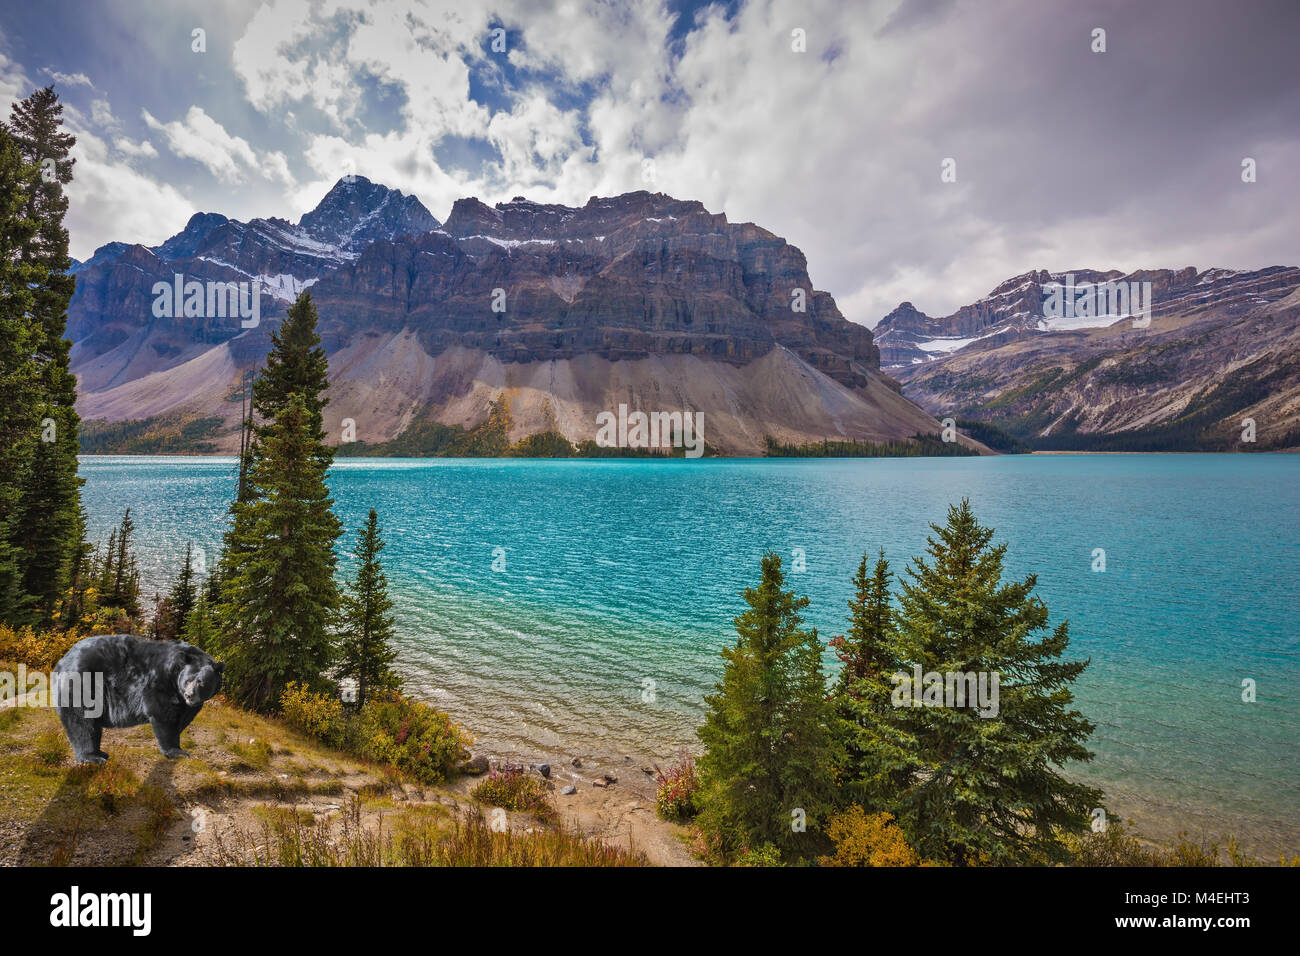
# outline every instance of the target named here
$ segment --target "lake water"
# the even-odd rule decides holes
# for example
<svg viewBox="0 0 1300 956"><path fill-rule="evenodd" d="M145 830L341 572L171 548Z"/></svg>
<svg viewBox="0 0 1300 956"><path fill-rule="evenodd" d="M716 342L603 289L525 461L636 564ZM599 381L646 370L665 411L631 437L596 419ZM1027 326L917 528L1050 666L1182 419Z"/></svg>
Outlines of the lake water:
<svg viewBox="0 0 1300 956"><path fill-rule="evenodd" d="M883 547L898 571L924 548L928 525L964 496L1009 546L1008 574L1038 573L1038 591L1056 621L1070 620L1072 655L1093 660L1077 687L1078 706L1096 723L1095 761L1070 772L1106 790L1109 805L1156 835L1237 832L1257 850L1300 852L1300 466L1300 455L1035 456L966 459L582 461L566 460L341 460L331 472L337 510L349 531L340 550L348 555L367 509L378 508L389 547L384 553L398 620L400 660L408 691L450 712L473 732L486 752L543 757L566 769L570 755L632 755L662 759L695 740L704 695L722 671L719 650L736 639L731 623L767 549L785 555L789 585L812 599L805 617L826 639L843 631L851 575L862 553ZM105 537L125 507L132 506L146 595L167 588L189 540L214 560L235 481L231 459L90 457L81 460L92 539ZM1242 702L1242 681L1256 681L1257 702ZM1105 572L1093 571L1096 548L1105 549ZM791 569L796 548L804 555L804 572Z"/></svg>

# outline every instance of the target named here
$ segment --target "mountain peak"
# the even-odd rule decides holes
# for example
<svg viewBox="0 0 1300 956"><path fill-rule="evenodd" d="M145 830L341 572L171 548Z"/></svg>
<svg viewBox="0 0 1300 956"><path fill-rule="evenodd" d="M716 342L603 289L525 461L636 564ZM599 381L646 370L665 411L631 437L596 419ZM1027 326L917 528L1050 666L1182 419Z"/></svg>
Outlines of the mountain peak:
<svg viewBox="0 0 1300 956"><path fill-rule="evenodd" d="M439 223L416 197L374 182L361 175L349 175L339 179L313 210L302 216L297 226L311 238L334 245L351 252L357 252L375 240L390 240L402 235L418 235L439 227Z"/></svg>

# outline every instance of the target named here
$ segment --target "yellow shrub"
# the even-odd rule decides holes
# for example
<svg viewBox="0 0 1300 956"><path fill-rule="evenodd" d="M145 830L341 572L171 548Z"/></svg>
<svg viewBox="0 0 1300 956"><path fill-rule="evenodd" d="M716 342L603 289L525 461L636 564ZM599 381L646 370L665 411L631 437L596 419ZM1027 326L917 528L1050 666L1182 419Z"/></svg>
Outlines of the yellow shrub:
<svg viewBox="0 0 1300 956"><path fill-rule="evenodd" d="M827 832L836 847L834 855L820 858L820 865L842 867L905 867L927 865L909 844L889 813L866 814L862 807L855 804L831 818Z"/></svg>
<svg viewBox="0 0 1300 956"><path fill-rule="evenodd" d="M84 635L75 632L35 631L29 627L15 629L0 623L0 660L22 664L31 669L50 670Z"/></svg>
<svg viewBox="0 0 1300 956"><path fill-rule="evenodd" d="M288 685L281 698L281 707L284 718L295 728L312 737L333 745L341 744L344 736L345 721L341 702L330 696L313 692L301 683L293 682Z"/></svg>

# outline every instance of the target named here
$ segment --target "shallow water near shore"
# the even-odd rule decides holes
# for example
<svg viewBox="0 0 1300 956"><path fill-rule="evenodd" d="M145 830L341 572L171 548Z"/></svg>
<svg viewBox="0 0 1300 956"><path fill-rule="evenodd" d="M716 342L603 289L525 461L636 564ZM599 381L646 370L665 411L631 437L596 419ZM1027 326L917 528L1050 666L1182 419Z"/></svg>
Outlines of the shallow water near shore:
<svg viewBox="0 0 1300 956"><path fill-rule="evenodd" d="M1091 743L1097 758L1070 773L1107 791L1108 805L1156 836L1234 832L1259 853L1300 852L1300 627L1300 455L1038 455L964 459L582 461L576 460L339 460L330 475L338 512L349 532L339 545L346 574L357 527L371 506L378 509L388 545L384 555L398 621L400 662L410 692L454 714L490 752L562 758L576 754L663 759L695 741L705 695L721 673L720 649L736 639L731 623L767 549L784 555L789 586L812 599L805 618L826 639L844 631L851 576L862 554L883 547L897 572L924 549L928 525L964 496L1008 548L1007 574L1034 574L1053 621L1070 620L1071 655L1093 660L1077 687L1077 706L1098 725ZM84 457L81 466L92 540L104 539L127 506L133 508L144 595L168 588L189 541L215 561L234 484L233 460L225 458ZM1242 681L1256 681L1258 701L1242 702ZM1097 548L1105 549L1105 572L1093 571Z"/></svg>

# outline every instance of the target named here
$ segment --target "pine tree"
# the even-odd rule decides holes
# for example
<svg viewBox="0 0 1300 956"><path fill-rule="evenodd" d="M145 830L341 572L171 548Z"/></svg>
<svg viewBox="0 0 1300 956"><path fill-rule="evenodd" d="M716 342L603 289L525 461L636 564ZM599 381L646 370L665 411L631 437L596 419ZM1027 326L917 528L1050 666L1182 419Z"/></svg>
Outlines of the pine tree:
<svg viewBox="0 0 1300 956"><path fill-rule="evenodd" d="M829 642L837 657L844 665L837 686L838 693L852 696L854 684L869 676L892 672L896 665L890 645L895 634L890 589L892 574L882 549L872 575L868 578L867 569L868 560L865 554L853 579L854 595L848 602L850 610L850 628L847 634L835 637Z"/></svg>
<svg viewBox="0 0 1300 956"><path fill-rule="evenodd" d="M187 617L193 609L196 599L196 588L193 577L192 543L187 542L184 564L169 594L169 602L176 619L176 628L178 632L184 630Z"/></svg>
<svg viewBox="0 0 1300 956"><path fill-rule="evenodd" d="M253 410L264 424L257 431L257 439L264 438L269 427L288 404L293 395L302 396L307 414L307 423L313 439L317 444L316 455L327 466L332 460L332 449L324 444L323 409L329 403L324 393L328 385L328 361L317 330L318 316L309 291L303 291L289 309L279 329L271 335L272 346L267 358L265 368L253 384Z"/></svg>
<svg viewBox="0 0 1300 956"><path fill-rule="evenodd" d="M112 595L115 581L114 560L116 553L116 547L117 529L115 527L110 533L107 545L97 559L92 575L96 578L101 604L106 603Z"/></svg>
<svg viewBox="0 0 1300 956"><path fill-rule="evenodd" d="M1073 708L1070 687L1089 662L1060 660L1068 645L1068 621L1048 632L1048 609L1033 593L1037 578L1031 574L1020 582L1001 582L1006 545L990 546L993 529L980 526L966 499L950 508L946 526L933 525L927 549L930 560L913 558L899 603L897 649L902 673L919 664L922 673L998 675L997 713L981 713L972 705L950 707L939 692L923 699L945 706L912 706L912 690L891 680L869 678L866 697L891 703L875 710L874 758L907 783L893 809L910 842L923 857L961 865L1045 862L1064 858L1061 834L1086 828L1089 811L1100 804L1101 792L1068 780L1057 771L1067 762L1092 759L1084 744L1095 727Z"/></svg>
<svg viewBox="0 0 1300 956"><path fill-rule="evenodd" d="M214 623L212 615L212 604L206 589L201 589L191 610L178 634L178 638L197 647L208 652L214 643Z"/></svg>
<svg viewBox="0 0 1300 956"><path fill-rule="evenodd" d="M23 587L23 544L18 538L18 519L29 464L37 438L31 430L42 398L41 369L35 358L43 340L43 330L34 316L35 289L44 283L43 270L20 255L36 237L38 225L26 212L28 197L35 187L37 169L24 160L11 133L0 124L0 621L13 625L28 621L31 603Z"/></svg>
<svg viewBox="0 0 1300 956"><path fill-rule="evenodd" d="M893 576L882 549L879 553L872 575L868 575L868 559L865 553L853 578L854 593L848 602L850 611L848 632L831 640L830 645L843 665L836 683L833 700L844 763L840 775L842 802L855 803L868 809L877 807L905 784L907 778L879 759L877 736L881 732L878 726L882 709L889 706L888 699L875 692L898 668L896 644L897 636L890 589Z"/></svg>
<svg viewBox="0 0 1300 956"><path fill-rule="evenodd" d="M70 565L68 587L59 612L59 618L63 628L74 628L80 624L93 605L89 592L94 582L94 547L89 544L87 533L88 520L84 508L79 506L75 528L74 540L80 542L74 549Z"/></svg>
<svg viewBox="0 0 1300 956"><path fill-rule="evenodd" d="M333 513L325 478L334 453L324 442L322 413L329 366L316 329L317 315L309 293L301 293L273 338L265 369L252 387L252 410L260 418L247 445L240 492L231 508L232 520L214 576L218 595L213 612L219 631L212 638L214 652L228 661L225 682L232 696L260 710L277 707L284 685L295 680L314 687L323 686L324 672L334 662L335 650L330 630L341 603L333 576L336 563L335 543L342 529Z"/></svg>
<svg viewBox="0 0 1300 956"><path fill-rule="evenodd" d="M68 233L62 222L69 203L62 187L71 181L74 161L69 155L76 138L62 130L62 106L51 86L37 91L13 107L9 130L25 162L39 171L26 194L25 215L37 223L37 232L19 249L20 260L37 270L30 313L38 325L40 338L34 356L40 371L41 399L28 425L36 440L25 472L12 543L21 546L22 588L30 598L34 623L50 624L64 593L74 556L83 543L76 536L82 479L77 476L78 418L75 408L76 384L69 362L70 344L65 338L68 305L75 290L75 279L69 272Z"/></svg>
<svg viewBox="0 0 1300 956"><path fill-rule="evenodd" d="M821 821L830 796L833 745L822 660L823 648L815 630L802 630L800 612L809 602L785 590L780 557L771 553L763 557L761 585L743 592L749 608L734 620L738 642L721 653L726 662L722 679L705 699L709 711L697 734L708 749L698 762L702 781L700 826L726 849L758 849L769 843L788 855L809 856L815 851L807 833L799 829L800 814L807 829L815 829Z"/></svg>
<svg viewBox="0 0 1300 956"><path fill-rule="evenodd" d="M131 509L127 508L112 540L116 540L116 552L112 557L111 589L104 603L108 606L120 608L132 619L141 617L142 611L139 602L139 576L135 557L131 547L134 525L131 515Z"/></svg>
<svg viewBox="0 0 1300 956"><path fill-rule="evenodd" d="M218 615L221 631L218 644L226 664L225 683L231 697L257 710L274 709L288 683L298 681L310 687L325 687L324 674L334 662L335 652L331 630L340 601L334 578L336 560L334 545L342 530L331 509L332 504L319 455L318 433L308 400L295 392L261 435L251 461L248 478L254 494L250 501L236 504L235 541L241 559L226 572Z"/></svg>
<svg viewBox="0 0 1300 956"><path fill-rule="evenodd" d="M355 553L358 569L350 590L343 598L345 611L339 677L357 680L357 705L360 709L374 692L399 688L399 679L391 667L397 656L390 643L394 633L394 619L390 612L393 605L387 594L387 580L378 555L385 546L382 540L376 510L371 508L366 523L359 531Z"/></svg>

